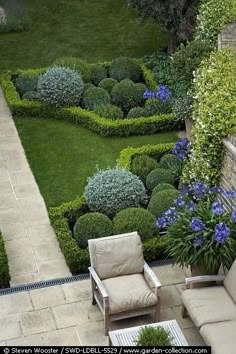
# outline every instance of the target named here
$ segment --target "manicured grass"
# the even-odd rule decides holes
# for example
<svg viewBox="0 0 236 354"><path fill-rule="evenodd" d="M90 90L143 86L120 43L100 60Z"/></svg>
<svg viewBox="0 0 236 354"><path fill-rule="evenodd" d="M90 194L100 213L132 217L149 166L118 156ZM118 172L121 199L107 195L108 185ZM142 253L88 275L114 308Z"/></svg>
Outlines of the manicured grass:
<svg viewBox="0 0 236 354"><path fill-rule="evenodd" d="M109 60L115 57L120 56L140 57L144 55L158 50L165 44L166 36L160 29L157 23L149 23L141 24L133 10L127 8L127 0L22 0L25 4L32 20L32 26L29 32L0 34L0 46L1 50L0 63L0 71L11 69L43 66L51 64L57 58L63 56L77 56L92 62L103 60Z"/></svg>
<svg viewBox="0 0 236 354"><path fill-rule="evenodd" d="M137 147L147 144L155 144L176 141L177 137L176 132L171 132L148 136L118 137L104 138L82 127L60 121L31 118L17 118L15 121L30 164L38 184L47 206L56 206L63 202L72 200L81 195L86 184L87 177L93 175L96 170L96 166L100 168L113 167L115 164L121 150L129 146Z"/></svg>

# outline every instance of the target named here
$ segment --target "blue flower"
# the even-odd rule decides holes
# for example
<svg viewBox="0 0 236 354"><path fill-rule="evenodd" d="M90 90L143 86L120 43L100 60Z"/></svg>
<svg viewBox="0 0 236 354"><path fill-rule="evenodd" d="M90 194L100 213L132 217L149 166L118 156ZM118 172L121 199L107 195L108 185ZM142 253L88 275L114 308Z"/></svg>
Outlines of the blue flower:
<svg viewBox="0 0 236 354"><path fill-rule="evenodd" d="M167 227L167 226L171 225L176 222L179 217L179 216L175 208L173 207L171 207L162 214L156 221L156 226L162 229Z"/></svg>
<svg viewBox="0 0 236 354"><path fill-rule="evenodd" d="M212 187L209 189L209 193L215 194L216 193L221 193L222 191L223 190L219 187Z"/></svg>
<svg viewBox="0 0 236 354"><path fill-rule="evenodd" d="M190 226L193 231L196 232L200 232L204 230L205 229L205 225L201 219L197 218L193 218L191 222L190 221Z"/></svg>
<svg viewBox="0 0 236 354"><path fill-rule="evenodd" d="M173 149L172 152L179 160L184 160L184 159L187 155L189 150L190 144L189 140L187 138L183 138L178 140Z"/></svg>
<svg viewBox="0 0 236 354"><path fill-rule="evenodd" d="M231 198L235 198L236 196L236 192L234 191L224 191L223 194L225 197Z"/></svg>
<svg viewBox="0 0 236 354"><path fill-rule="evenodd" d="M179 189L181 194L185 195L189 195L188 194L190 190L189 186L185 184L182 184Z"/></svg>
<svg viewBox="0 0 236 354"><path fill-rule="evenodd" d="M215 234L214 238L217 243L220 244L224 244L228 237L229 237L230 233L230 228L223 222L221 222L215 225Z"/></svg>
<svg viewBox="0 0 236 354"><path fill-rule="evenodd" d="M232 222L236 223L236 211L233 211L231 215L231 218Z"/></svg>
<svg viewBox="0 0 236 354"><path fill-rule="evenodd" d="M162 229L162 228L166 228L167 226L167 222L165 217L163 216L159 217L156 221L156 226Z"/></svg>
<svg viewBox="0 0 236 354"><path fill-rule="evenodd" d="M196 183L195 183L192 189L194 194L197 199L202 199L206 194L208 190L207 186L203 183L202 182L198 182Z"/></svg>
<svg viewBox="0 0 236 354"><path fill-rule="evenodd" d="M185 205L185 202L182 196L180 196L176 199L175 204L180 207L181 207Z"/></svg>
<svg viewBox="0 0 236 354"><path fill-rule="evenodd" d="M186 206L189 211L191 211L191 212L196 210L196 204L192 201L188 201L190 202L187 202Z"/></svg>
<svg viewBox="0 0 236 354"><path fill-rule="evenodd" d="M197 247L201 247L203 244L205 240L204 239L202 236L198 236L194 238L193 241L192 240L194 246Z"/></svg>
<svg viewBox="0 0 236 354"><path fill-rule="evenodd" d="M212 208L211 209L213 214L217 216L219 216L223 214L224 213L224 209L223 204L217 201L216 201L212 204Z"/></svg>
<svg viewBox="0 0 236 354"><path fill-rule="evenodd" d="M161 86L160 84L156 93L156 98L159 98L161 101L166 102L167 102L171 95L172 95L171 91L168 86L161 84Z"/></svg>

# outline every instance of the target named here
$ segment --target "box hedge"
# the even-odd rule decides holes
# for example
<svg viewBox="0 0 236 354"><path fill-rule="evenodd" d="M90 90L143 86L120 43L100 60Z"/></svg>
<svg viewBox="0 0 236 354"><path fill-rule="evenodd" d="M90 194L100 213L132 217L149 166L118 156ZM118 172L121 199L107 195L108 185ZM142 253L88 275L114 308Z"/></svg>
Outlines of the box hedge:
<svg viewBox="0 0 236 354"><path fill-rule="evenodd" d="M0 288L4 288L9 287L10 277L9 271L8 262L7 256L4 243L4 241L1 231L0 234Z"/></svg>

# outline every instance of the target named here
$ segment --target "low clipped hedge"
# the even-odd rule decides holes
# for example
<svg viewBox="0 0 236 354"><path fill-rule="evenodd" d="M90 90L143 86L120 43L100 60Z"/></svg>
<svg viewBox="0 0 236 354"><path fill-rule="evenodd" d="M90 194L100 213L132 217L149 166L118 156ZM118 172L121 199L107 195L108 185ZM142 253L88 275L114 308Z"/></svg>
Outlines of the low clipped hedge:
<svg viewBox="0 0 236 354"><path fill-rule="evenodd" d="M4 288L9 287L10 279L9 269L8 265L8 261L4 243L4 241L1 231L0 234L0 288Z"/></svg>

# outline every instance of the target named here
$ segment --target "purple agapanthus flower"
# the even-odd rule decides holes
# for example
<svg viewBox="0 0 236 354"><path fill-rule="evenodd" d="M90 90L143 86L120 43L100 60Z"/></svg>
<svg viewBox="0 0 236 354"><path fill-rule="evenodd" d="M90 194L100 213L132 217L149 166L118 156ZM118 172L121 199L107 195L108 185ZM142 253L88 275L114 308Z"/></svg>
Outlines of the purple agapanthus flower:
<svg viewBox="0 0 236 354"><path fill-rule="evenodd" d="M224 191L223 194L225 197L230 198L235 198L236 196L236 191L232 191L234 190L230 191Z"/></svg>
<svg viewBox="0 0 236 354"><path fill-rule="evenodd" d="M167 227L168 226L167 223L166 218L163 216L159 217L156 221L156 226L160 228L161 229L163 229Z"/></svg>
<svg viewBox="0 0 236 354"><path fill-rule="evenodd" d="M208 188L204 183L200 182L196 182L193 186L192 190L194 194L194 196L198 199L203 199L201 198L205 197L206 193L208 192Z"/></svg>
<svg viewBox="0 0 236 354"><path fill-rule="evenodd" d="M217 216L219 216L223 214L224 212L224 208L223 204L217 201L216 201L212 204L212 208L211 209L213 214Z"/></svg>
<svg viewBox="0 0 236 354"><path fill-rule="evenodd" d="M179 207L181 207L185 205L185 201L183 197L181 196L180 196L176 199L175 204Z"/></svg>
<svg viewBox="0 0 236 354"><path fill-rule="evenodd" d="M162 214L156 221L156 226L162 229L166 228L166 227L171 225L176 222L179 216L175 208L176 207L171 207Z"/></svg>
<svg viewBox="0 0 236 354"><path fill-rule="evenodd" d="M192 201L190 201L186 203L186 206L188 210L192 212L193 211L195 211L197 207L196 208L196 204Z"/></svg>
<svg viewBox="0 0 236 354"><path fill-rule="evenodd" d="M178 140L173 149L172 152L179 160L184 160L188 153L190 147L190 143L188 139L187 138L183 138Z"/></svg>
<svg viewBox="0 0 236 354"><path fill-rule="evenodd" d="M232 222L236 223L236 211L233 211L231 215L231 218Z"/></svg>
<svg viewBox="0 0 236 354"><path fill-rule="evenodd" d="M160 84L156 93L156 98L157 98L164 102L167 102L172 94L172 93L168 86L161 84Z"/></svg>
<svg viewBox="0 0 236 354"><path fill-rule="evenodd" d="M221 193L222 191L223 190L219 187L215 187L217 186L209 188L209 193L216 194L217 193Z"/></svg>
<svg viewBox="0 0 236 354"><path fill-rule="evenodd" d="M223 222L221 222L215 225L215 234L214 238L217 243L220 244L224 244L228 237L229 237L230 233L230 228Z"/></svg>
<svg viewBox="0 0 236 354"><path fill-rule="evenodd" d="M193 241L192 240L194 246L197 247L201 247L203 244L205 240L204 239L202 236L198 236L194 238Z"/></svg>
<svg viewBox="0 0 236 354"><path fill-rule="evenodd" d="M199 218L193 218L191 222L190 223L190 227L192 230L192 231L196 232L200 232L204 230L205 229L205 225L201 219Z"/></svg>
<svg viewBox="0 0 236 354"><path fill-rule="evenodd" d="M186 184L182 184L179 189L181 194L184 195L188 195L188 194L190 190L189 186Z"/></svg>

